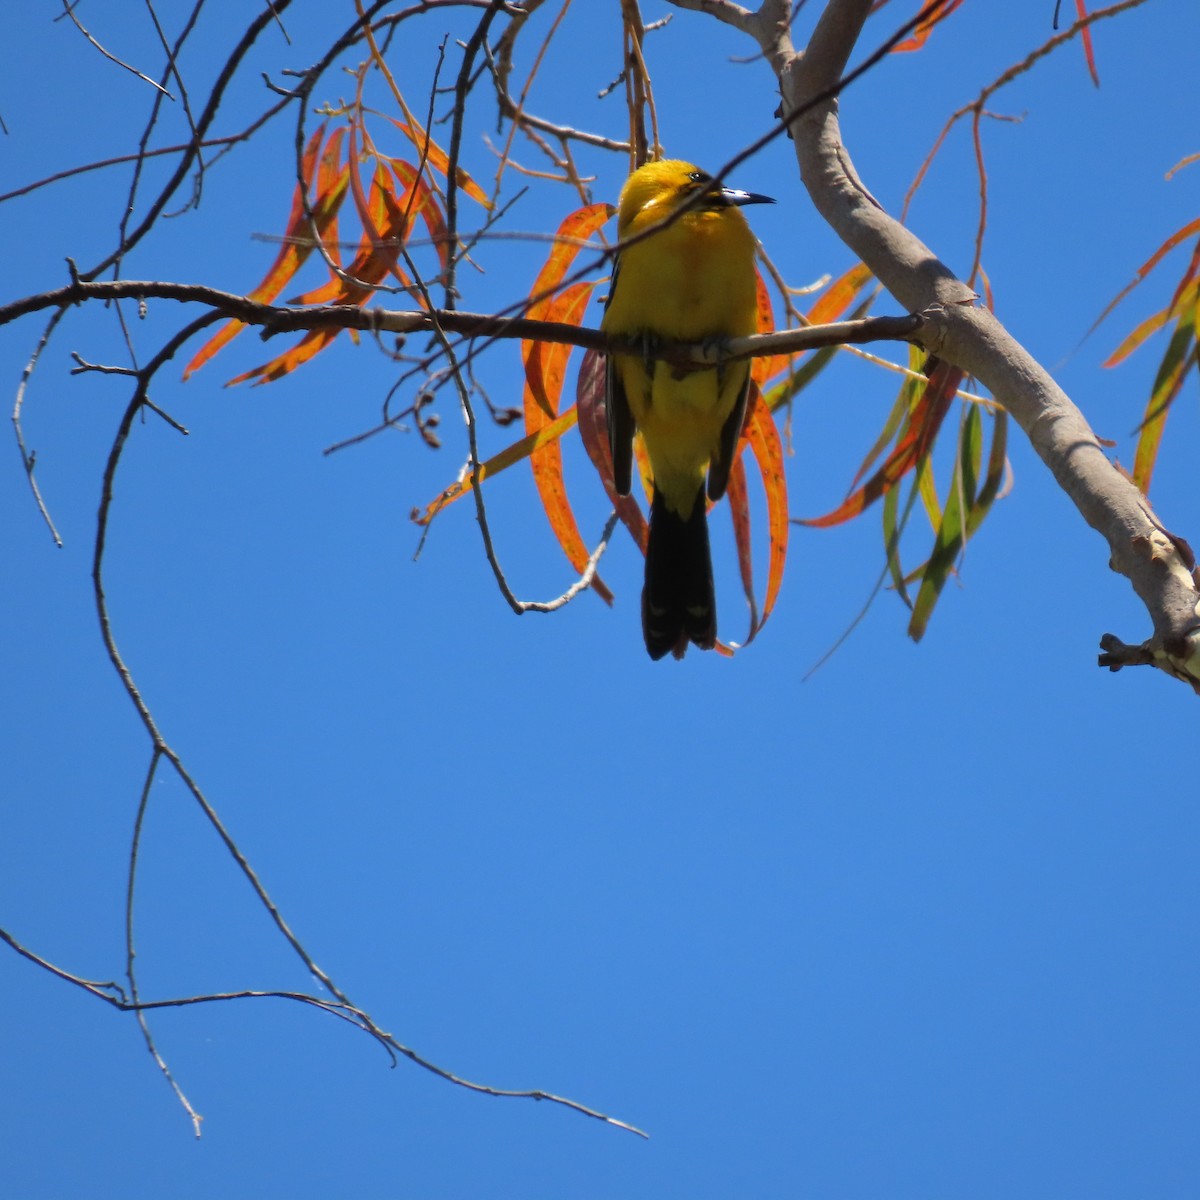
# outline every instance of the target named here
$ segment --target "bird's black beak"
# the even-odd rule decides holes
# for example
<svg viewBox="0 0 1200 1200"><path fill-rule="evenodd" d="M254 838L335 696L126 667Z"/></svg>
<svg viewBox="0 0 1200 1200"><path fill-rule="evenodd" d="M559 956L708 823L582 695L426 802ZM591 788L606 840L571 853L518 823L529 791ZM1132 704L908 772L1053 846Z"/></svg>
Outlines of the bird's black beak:
<svg viewBox="0 0 1200 1200"><path fill-rule="evenodd" d="M762 194L754 193L726 187L722 187L716 190L716 197L722 202L728 205L739 206L764 203L775 203L774 198Z"/></svg>

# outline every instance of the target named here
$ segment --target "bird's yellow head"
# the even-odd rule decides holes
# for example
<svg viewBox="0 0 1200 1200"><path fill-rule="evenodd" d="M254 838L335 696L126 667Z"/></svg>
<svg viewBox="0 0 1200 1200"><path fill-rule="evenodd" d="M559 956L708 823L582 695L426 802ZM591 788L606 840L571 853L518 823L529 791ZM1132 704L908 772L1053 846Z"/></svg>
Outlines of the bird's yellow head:
<svg viewBox="0 0 1200 1200"><path fill-rule="evenodd" d="M728 188L693 164L682 160L662 160L647 163L631 174L622 190L619 205L619 235L624 236L635 227L662 220L691 200L698 212L718 210L749 204L774 202L771 197Z"/></svg>

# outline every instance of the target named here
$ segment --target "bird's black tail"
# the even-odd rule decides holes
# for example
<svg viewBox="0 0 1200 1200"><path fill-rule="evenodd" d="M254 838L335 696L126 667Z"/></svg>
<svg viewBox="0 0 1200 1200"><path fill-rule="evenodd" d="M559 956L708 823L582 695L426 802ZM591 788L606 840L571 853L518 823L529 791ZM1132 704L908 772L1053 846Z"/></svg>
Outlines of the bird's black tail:
<svg viewBox="0 0 1200 1200"><path fill-rule="evenodd" d="M704 492L701 486L689 517L683 518L668 508L659 493L655 492L651 505L642 606L643 631L646 647L652 659L658 660L670 651L681 658L689 641L704 649L712 649L716 639L716 611Z"/></svg>

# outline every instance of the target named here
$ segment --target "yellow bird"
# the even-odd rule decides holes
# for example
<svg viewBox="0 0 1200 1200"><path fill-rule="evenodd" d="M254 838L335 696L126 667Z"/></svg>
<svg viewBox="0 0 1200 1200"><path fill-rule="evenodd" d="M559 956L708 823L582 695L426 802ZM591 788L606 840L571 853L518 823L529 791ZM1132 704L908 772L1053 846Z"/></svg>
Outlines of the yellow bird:
<svg viewBox="0 0 1200 1200"><path fill-rule="evenodd" d="M695 342L753 334L756 330L755 240L739 206L774 201L769 197L728 188L689 162L665 160L646 164L629 176L620 196L618 234L624 248L619 251L602 326L607 333L642 339L643 353L609 354L607 370L607 420L617 493L627 495L631 487L633 433L642 433L654 478L642 600L643 631L648 654L657 661L670 651L681 658L689 642L710 650L716 641L716 611L705 502L723 496L745 415L750 375L747 360L701 369L681 368L654 358L655 343L664 338Z"/></svg>

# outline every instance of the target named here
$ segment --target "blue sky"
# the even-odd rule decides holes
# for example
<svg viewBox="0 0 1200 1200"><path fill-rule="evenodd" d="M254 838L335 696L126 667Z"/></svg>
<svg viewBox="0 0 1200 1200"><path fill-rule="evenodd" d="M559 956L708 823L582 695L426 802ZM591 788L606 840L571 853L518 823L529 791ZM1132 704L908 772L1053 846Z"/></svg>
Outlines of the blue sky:
<svg viewBox="0 0 1200 1200"><path fill-rule="evenodd" d="M1190 771L1196 699L1156 673L1096 669L1099 635L1147 636L1146 614L1018 433L1010 448L1015 485L971 544L919 647L905 639L906 610L885 593L827 666L803 679L863 605L882 564L877 515L833 532L794 531L780 606L757 642L735 658L649 663L637 628L641 557L622 534L601 563L617 605L585 595L556 615L514 617L497 592L466 504L439 517L419 561L410 513L454 478L466 454L460 418L444 396L440 453L398 433L325 457L324 447L373 424L395 370L372 346L339 345L296 376L262 389L219 386L266 355L246 336L186 385L167 372L153 398L191 431L185 439L154 418L137 424L118 476L106 578L117 640L156 715L314 959L389 1032L447 1069L491 1085L560 1092L647 1130L649 1142L542 1103L478 1098L401 1063L340 1022L277 1000L196 1006L153 1016L158 1045L205 1123L198 1143L130 1020L8 952L0 953L0 1192L34 1200L80 1195L458 1197L1100 1198L1195 1195L1200 1107L1200 829ZM26 401L25 430L64 548L51 545L14 453L0 475L6 642L0 763L0 925L65 969L100 980L122 977L125 860L150 747L100 643L88 576L103 466L129 392L124 380L69 376L70 357L123 362L113 315L95 307L73 314L48 351ZM1192 0L1161 0L1096 28L1100 91L1070 47L991 103L1023 121L986 126L992 212L985 257L1001 318L1048 365L1127 464L1159 346L1114 373L1098 366L1128 327L1166 301L1171 279L1152 282L1081 347L1085 330L1163 238L1196 214L1198 167L1163 181L1190 143L1197 16ZM312 986L178 781L160 775L145 828L137 921L143 995ZM3 189L130 148L146 116L148 86L101 59L50 5L10 5L0 17ZM893 57L843 98L844 131L866 184L893 210L949 112L1051 34L1051 3L966 6L920 56ZM130 258L125 274L248 289L264 271L290 203L289 123L210 171L200 212L172 219ZM713 169L767 127L775 102L769 74L732 31L682 12L649 45L666 148ZM793 416L792 512L811 516L837 504L895 397L892 377L844 360L804 395ZM128 177L114 169L6 203L5 299L65 283L64 256L89 265L110 247ZM620 135L619 101L594 102L617 68L613 6L578 5L532 95L533 108ZM807 207L785 144L775 142L730 181L781 201L750 213L756 231L794 284L847 269L850 259ZM523 470L488 489L489 518L510 583L522 598L552 598L572 581ZM970 266L976 184L963 131L945 149L911 215L914 228L958 270ZM1152 499L1169 528L1199 538L1194 387L1172 415ZM464 282L463 308L497 308L527 291L538 264L528 245L496 243ZM262 105L258 74L309 64L329 29L300 7L287 20L294 45L267 36L238 97ZM116 55L158 72L147 17L80 9L81 19ZM209 5L185 67L200 97L246 8ZM394 49L418 98L442 34L465 28L438 12ZM567 476L585 537L599 537L607 506L578 446L570 445ZM725 515L713 514L723 629L736 640L741 613ZM40 325L0 328L0 366L11 397ZM512 213L513 229L553 229L567 201L536 186ZM482 366L493 400L519 403L520 362L509 345ZM143 358L181 314L157 301L133 335ZM490 175L490 114L468 130L467 167ZM615 198L624 164L595 154L596 198ZM895 5L863 41L873 47L909 9ZM511 435L485 427L485 453ZM331 73L322 101L350 87Z"/></svg>

